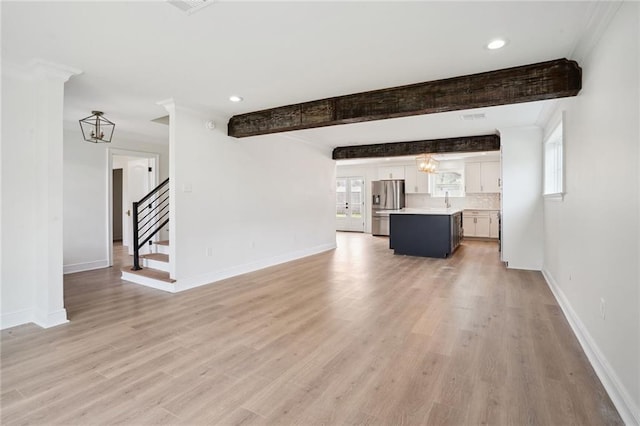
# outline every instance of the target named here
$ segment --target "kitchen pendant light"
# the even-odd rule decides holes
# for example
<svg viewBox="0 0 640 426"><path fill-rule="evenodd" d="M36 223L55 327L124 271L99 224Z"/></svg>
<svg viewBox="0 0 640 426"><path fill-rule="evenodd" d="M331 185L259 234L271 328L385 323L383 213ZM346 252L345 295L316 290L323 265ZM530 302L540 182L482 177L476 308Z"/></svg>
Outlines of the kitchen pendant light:
<svg viewBox="0 0 640 426"><path fill-rule="evenodd" d="M438 162L429 154L424 154L417 157L416 159L418 171L426 173L436 173L437 169Z"/></svg>
<svg viewBox="0 0 640 426"><path fill-rule="evenodd" d="M98 143L110 143L112 138L113 132L115 128L115 124L103 116L103 112L99 111L92 111L92 115L83 119L79 120L80 125L84 140L89 142Z"/></svg>

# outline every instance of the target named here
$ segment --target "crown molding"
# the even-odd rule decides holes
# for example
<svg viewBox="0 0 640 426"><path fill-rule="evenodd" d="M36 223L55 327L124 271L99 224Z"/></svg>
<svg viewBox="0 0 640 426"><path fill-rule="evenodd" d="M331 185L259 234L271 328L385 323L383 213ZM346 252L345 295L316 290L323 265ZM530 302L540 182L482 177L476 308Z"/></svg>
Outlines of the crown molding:
<svg viewBox="0 0 640 426"><path fill-rule="evenodd" d="M31 72L36 76L44 76L61 80L65 83L72 76L82 74L82 70L73 67L44 60L39 58L35 58L29 62L28 67Z"/></svg>
<svg viewBox="0 0 640 426"><path fill-rule="evenodd" d="M624 2L619 0L611 1L604 1L600 0L589 4L591 9L587 12L588 16L580 37L576 42L574 48L569 57L579 63L583 63L600 40L608 27L611 21L618 11Z"/></svg>

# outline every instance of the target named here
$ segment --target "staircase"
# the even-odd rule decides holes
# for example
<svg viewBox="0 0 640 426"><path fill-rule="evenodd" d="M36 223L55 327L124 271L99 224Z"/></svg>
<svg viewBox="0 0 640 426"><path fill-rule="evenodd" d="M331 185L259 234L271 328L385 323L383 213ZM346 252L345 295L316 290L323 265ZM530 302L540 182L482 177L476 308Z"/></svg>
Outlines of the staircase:
<svg viewBox="0 0 640 426"><path fill-rule="evenodd" d="M139 201L133 203L133 265L123 267L121 279L169 292L175 292L175 280L170 277L171 266L169 255L169 240L158 240L159 233L169 222L169 179L167 179Z"/></svg>

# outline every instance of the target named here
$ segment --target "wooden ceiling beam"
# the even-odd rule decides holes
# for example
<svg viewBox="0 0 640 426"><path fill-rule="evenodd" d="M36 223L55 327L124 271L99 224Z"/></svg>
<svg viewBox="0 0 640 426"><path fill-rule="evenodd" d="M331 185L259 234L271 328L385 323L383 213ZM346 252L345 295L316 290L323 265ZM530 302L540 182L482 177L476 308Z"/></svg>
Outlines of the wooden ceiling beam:
<svg viewBox="0 0 640 426"><path fill-rule="evenodd" d="M428 153L461 153L491 151L495 151L500 150L500 137L494 134L492 135L475 136L428 140L362 145L338 147L333 150L332 158L335 160L350 159L373 158L418 155Z"/></svg>
<svg viewBox="0 0 640 426"><path fill-rule="evenodd" d="M575 61L559 59L551 61L463 76L312 101L233 116L228 123L228 135L235 137L244 137L343 124L460 110L553 99L577 95L581 88L581 69Z"/></svg>

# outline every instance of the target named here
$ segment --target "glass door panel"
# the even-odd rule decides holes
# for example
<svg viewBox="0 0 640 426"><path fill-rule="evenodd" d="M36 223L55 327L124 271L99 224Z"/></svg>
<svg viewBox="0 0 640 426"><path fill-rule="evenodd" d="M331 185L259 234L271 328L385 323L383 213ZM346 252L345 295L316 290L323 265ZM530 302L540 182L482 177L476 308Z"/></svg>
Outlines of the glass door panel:
<svg viewBox="0 0 640 426"><path fill-rule="evenodd" d="M347 218L347 179L341 178L336 179L336 218Z"/></svg>
<svg viewBox="0 0 640 426"><path fill-rule="evenodd" d="M345 178L336 178L336 230L347 231L364 232L364 179L361 177L349 177Z"/></svg>
<svg viewBox="0 0 640 426"><path fill-rule="evenodd" d="M362 219L363 204L364 200L363 193L364 181L360 178L350 178L350 199L349 197L350 214L351 218L355 218Z"/></svg>

